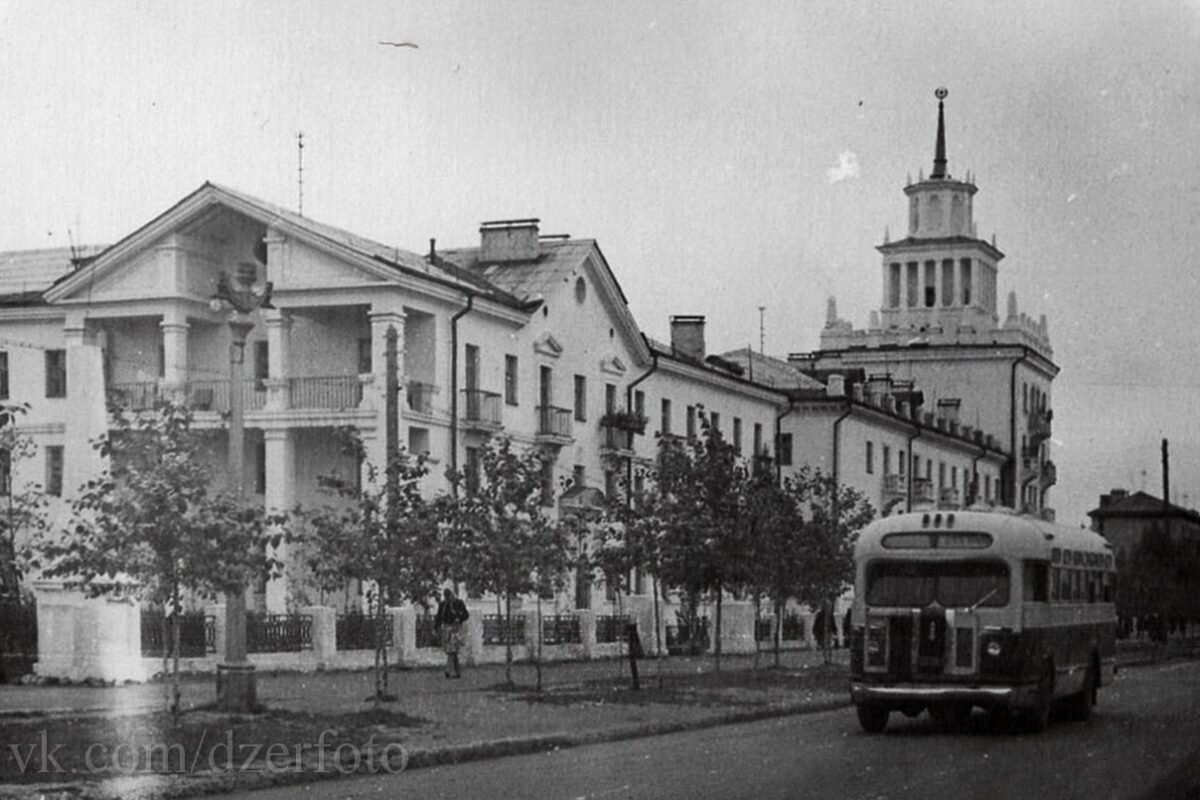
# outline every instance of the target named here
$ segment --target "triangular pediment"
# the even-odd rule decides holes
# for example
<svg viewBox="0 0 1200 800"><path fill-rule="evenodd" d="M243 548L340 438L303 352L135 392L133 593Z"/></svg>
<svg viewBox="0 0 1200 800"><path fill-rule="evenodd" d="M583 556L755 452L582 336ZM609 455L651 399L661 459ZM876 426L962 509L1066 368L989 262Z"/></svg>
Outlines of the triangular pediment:
<svg viewBox="0 0 1200 800"><path fill-rule="evenodd" d="M210 297L221 272L234 273L242 263L257 263L261 277L274 281L276 293L292 288L349 286L397 278L396 265L409 269L421 269L423 262L420 257L375 243L213 184L206 184L168 210L95 257L87 265L58 281L46 294L47 301L54 303L115 301L146 298L181 297L199 299Z"/></svg>
<svg viewBox="0 0 1200 800"><path fill-rule="evenodd" d="M627 368L623 360L615 354L610 353L603 357L600 362L601 371L616 376L622 376L627 372Z"/></svg>
<svg viewBox="0 0 1200 800"><path fill-rule="evenodd" d="M555 337L550 332L545 332L534 341L533 346L535 352L554 358L558 358L563 353L563 347Z"/></svg>

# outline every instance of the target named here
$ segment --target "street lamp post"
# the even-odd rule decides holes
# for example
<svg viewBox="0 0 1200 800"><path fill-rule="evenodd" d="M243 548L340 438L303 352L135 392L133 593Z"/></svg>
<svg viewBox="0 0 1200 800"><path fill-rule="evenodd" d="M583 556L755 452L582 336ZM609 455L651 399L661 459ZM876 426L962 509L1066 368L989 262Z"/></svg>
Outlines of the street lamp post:
<svg viewBox="0 0 1200 800"><path fill-rule="evenodd" d="M259 308L270 308L271 283L256 285L256 264L242 263L238 265L237 287L232 286L224 272L220 277L216 294L210 304L213 311L229 311L228 325L231 336L229 355L229 428L228 471L229 489L237 503L244 498L244 421L243 366L246 340L255 323L248 316ZM217 669L217 703L222 710L247 713L257 705L255 666L249 662L247 654L245 588L241 587L225 595L225 660Z"/></svg>

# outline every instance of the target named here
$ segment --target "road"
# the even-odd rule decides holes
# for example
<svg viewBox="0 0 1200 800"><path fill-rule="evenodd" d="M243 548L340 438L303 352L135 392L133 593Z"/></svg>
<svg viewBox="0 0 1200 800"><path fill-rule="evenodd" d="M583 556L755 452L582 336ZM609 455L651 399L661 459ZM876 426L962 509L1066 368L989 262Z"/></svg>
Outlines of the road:
<svg viewBox="0 0 1200 800"><path fill-rule="evenodd" d="M261 800L386 797L403 798L561 798L565 800L639 798L844 798L862 800L997 798L1142 798L1189 756L1200 753L1200 662L1173 662L1122 671L1115 684L1101 692L1100 704L1090 722L1057 721L1043 734L994 729L978 711L964 731L952 732L934 724L926 714L912 720L894 714L884 735L863 734L851 709L519 757L418 770L387 777L367 777L250 793L240 796Z"/></svg>

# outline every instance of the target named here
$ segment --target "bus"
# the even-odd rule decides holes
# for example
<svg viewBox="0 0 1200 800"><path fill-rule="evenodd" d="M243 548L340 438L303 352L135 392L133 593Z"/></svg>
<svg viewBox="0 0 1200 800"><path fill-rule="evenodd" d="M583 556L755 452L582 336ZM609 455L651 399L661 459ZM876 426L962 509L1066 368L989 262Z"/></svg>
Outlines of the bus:
<svg viewBox="0 0 1200 800"><path fill-rule="evenodd" d="M851 613L851 695L861 727L870 734L884 731L891 711L914 717L925 711L941 722L961 726L977 706L996 716L1019 715L1037 732L1048 727L1052 705L1062 701L1076 720L1089 718L1101 687L1111 683L1116 674L1115 566L1110 544L1099 534L1005 511L913 511L874 521L861 531L855 546L855 593Z"/></svg>

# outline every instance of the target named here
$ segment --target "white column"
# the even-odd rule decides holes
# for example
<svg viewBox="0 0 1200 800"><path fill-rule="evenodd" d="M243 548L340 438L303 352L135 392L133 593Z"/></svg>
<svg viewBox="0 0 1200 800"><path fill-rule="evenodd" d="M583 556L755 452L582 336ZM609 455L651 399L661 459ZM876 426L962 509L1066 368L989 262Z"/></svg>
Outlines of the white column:
<svg viewBox="0 0 1200 800"><path fill-rule="evenodd" d="M290 376L290 333L292 325L292 318L288 312L278 309L265 309L262 314L267 330L268 354L268 371L266 408L270 410L282 410L288 407L288 380Z"/></svg>
<svg viewBox="0 0 1200 800"><path fill-rule="evenodd" d="M264 503L266 509L280 511L289 509L295 504L295 438L292 430L264 430L266 467L265 472L266 481ZM266 604L269 613L282 613L286 611L288 577L286 567L283 575L268 582L266 589ZM288 554L286 544L282 543L273 553L275 558L286 563Z"/></svg>
<svg viewBox="0 0 1200 800"><path fill-rule="evenodd" d="M172 308L165 313L160 324L163 346L163 368L162 389L170 396L180 400L188 378L188 326L185 313L180 309Z"/></svg>
<svg viewBox="0 0 1200 800"><path fill-rule="evenodd" d="M389 328L396 330L397 350L397 376L399 384L398 404L403 406L405 386L404 347L405 314L396 308L373 306L370 313L373 383L368 387L364 387L364 392L369 391L374 405L378 440L373 451L369 450L368 455L377 466L382 467L386 460L387 403L387 337ZM397 435L402 439L402 433L399 429L401 413L397 407Z"/></svg>

